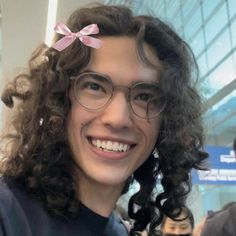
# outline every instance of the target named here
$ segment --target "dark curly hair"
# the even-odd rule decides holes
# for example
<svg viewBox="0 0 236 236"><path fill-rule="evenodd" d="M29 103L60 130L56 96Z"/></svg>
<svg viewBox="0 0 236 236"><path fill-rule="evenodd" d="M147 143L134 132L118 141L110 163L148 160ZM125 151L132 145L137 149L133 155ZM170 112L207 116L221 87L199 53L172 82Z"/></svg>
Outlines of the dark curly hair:
<svg viewBox="0 0 236 236"><path fill-rule="evenodd" d="M100 5L95 7L82 8L75 11L68 20L67 25L73 32L77 32L89 24L96 23L100 27L98 36L126 36L134 38L137 42L138 53L141 59L150 66L154 67L145 55L143 46L144 42L152 47L164 68L161 74L160 84L167 97L166 105L162 115L162 123L155 146L158 153L158 158L151 154L145 163L135 171L133 177L140 185L140 190L130 198L128 208L129 217L135 220L130 235L135 235L137 231L141 231L150 223L150 235L154 235L153 231L160 223L164 214L170 215L174 208L180 208L185 204L185 199L191 188L190 171L193 167L201 170L202 162L208 155L202 150L203 142L203 129L201 125L201 100L195 88L198 70L193 54L188 45L168 26L156 17L146 16L134 16L130 9L123 6L110 6ZM2 161L1 172L7 182L15 181L29 194L40 201L49 213L66 217L77 217L79 206L74 184L72 171L73 163L68 142L66 124L71 105L68 94L71 82L69 78L78 74L90 61L91 48L85 46L78 40L61 52L43 45L33 54L29 64L29 72L16 77L12 83L8 85L2 96L2 101L9 107L13 107L15 97L18 101L13 123L15 131L4 138L11 141L10 152ZM154 193L155 188L158 183L163 187L162 191ZM127 192L130 181L127 181L127 185L123 192ZM139 211L134 211L135 205L139 205ZM55 41L63 36L56 35Z"/></svg>
<svg viewBox="0 0 236 236"><path fill-rule="evenodd" d="M176 213L175 212L175 210L173 211L175 214L179 214L179 213L183 213L183 218L175 219L173 220L180 221L187 219L188 219L191 226L192 230L194 229L194 223L195 225L194 217L192 212L189 208L185 206L185 207L180 208L182 209L177 209ZM164 215L161 225L161 228L165 228L164 227L166 220L169 217L166 215ZM170 216L173 217L173 216L174 215Z"/></svg>

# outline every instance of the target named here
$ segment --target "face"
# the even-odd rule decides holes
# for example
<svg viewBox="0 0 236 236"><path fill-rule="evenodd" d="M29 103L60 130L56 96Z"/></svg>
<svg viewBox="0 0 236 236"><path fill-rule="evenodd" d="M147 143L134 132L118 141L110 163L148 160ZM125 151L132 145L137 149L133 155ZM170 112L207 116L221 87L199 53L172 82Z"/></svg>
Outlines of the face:
<svg viewBox="0 0 236 236"><path fill-rule="evenodd" d="M166 235L191 235L193 229L188 218L184 220L180 221L174 221L170 218L167 217L165 221L165 223L162 230L165 236ZM186 217L187 216L183 213L181 213L181 215L176 219L182 219Z"/></svg>
<svg viewBox="0 0 236 236"><path fill-rule="evenodd" d="M139 167L143 164L153 150L158 134L161 121L161 115L153 119L143 119L135 115L132 111L127 100L126 92L122 89L115 92L110 102L105 108L98 110L89 110L84 107L76 100L73 88L73 85L70 92L70 97L72 105L68 120L68 132L69 142L74 160L80 176L100 185L122 187L130 175ZM126 86L128 87L137 82L158 82L159 76L159 72L142 63L137 54L135 39L124 37L101 37L103 45L100 49L92 51L90 62L83 72L90 71L102 74L110 78L113 84L120 87ZM149 46L145 44L145 51L150 61L160 66L160 62L154 54Z"/></svg>

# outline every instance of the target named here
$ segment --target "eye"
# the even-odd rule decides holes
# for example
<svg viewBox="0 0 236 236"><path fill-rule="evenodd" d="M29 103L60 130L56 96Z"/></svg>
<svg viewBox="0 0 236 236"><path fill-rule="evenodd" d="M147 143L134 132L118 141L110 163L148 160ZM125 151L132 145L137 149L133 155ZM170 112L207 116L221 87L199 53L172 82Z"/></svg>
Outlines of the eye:
<svg viewBox="0 0 236 236"><path fill-rule="evenodd" d="M181 229L184 230L188 229L188 226L181 226Z"/></svg>
<svg viewBox="0 0 236 236"><path fill-rule="evenodd" d="M81 73L76 79L74 86L74 93L75 97L80 104L85 107L89 109L94 110L102 108L109 100L111 98L113 90L113 86L110 80L104 76L94 73Z"/></svg>
<svg viewBox="0 0 236 236"><path fill-rule="evenodd" d="M134 86L131 91L131 95L132 99L135 103L144 104L146 105L147 104L150 102L152 102L159 94L159 88L157 85L149 83L141 83Z"/></svg>
<svg viewBox="0 0 236 236"><path fill-rule="evenodd" d="M95 95L102 95L106 94L109 90L111 86L108 80L105 78L101 76L92 74L83 74L85 75L81 75L77 81L76 85L76 89L78 93L88 94Z"/></svg>
<svg viewBox="0 0 236 236"><path fill-rule="evenodd" d="M106 92L104 88L101 84L94 82L90 81L86 81L88 82L85 82L81 88L82 89L86 89L99 92Z"/></svg>
<svg viewBox="0 0 236 236"><path fill-rule="evenodd" d="M146 102L150 101L154 96L152 95L154 94L148 93L143 92L143 93L138 94L133 98L136 100L138 100Z"/></svg>

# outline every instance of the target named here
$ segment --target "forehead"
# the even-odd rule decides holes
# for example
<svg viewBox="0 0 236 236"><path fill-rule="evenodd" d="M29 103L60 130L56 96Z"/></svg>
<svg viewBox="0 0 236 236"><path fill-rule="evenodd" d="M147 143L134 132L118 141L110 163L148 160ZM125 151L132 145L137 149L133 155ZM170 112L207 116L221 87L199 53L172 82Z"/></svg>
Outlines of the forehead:
<svg viewBox="0 0 236 236"><path fill-rule="evenodd" d="M150 46L148 44L144 43L143 47L146 58L155 66L153 68L142 61L138 53L136 40L132 37L120 36L118 37L100 37L103 43L102 47L98 49L93 49L91 54L91 58L87 68L95 71L109 75L112 78L121 75L126 78L139 77L142 79L148 78L149 79L158 77L162 69L162 64L155 53L154 49Z"/></svg>
<svg viewBox="0 0 236 236"><path fill-rule="evenodd" d="M165 225L173 225L173 224L177 225L181 225L185 224L190 226L190 223L189 218L187 218L183 220L179 221L175 221L168 217L167 216L165 223ZM182 214L175 219L179 219L178 220L185 218L186 216L185 214L181 213Z"/></svg>
<svg viewBox="0 0 236 236"><path fill-rule="evenodd" d="M182 224L190 224L189 219L187 219L180 221L175 221L169 218L167 218L165 223L166 225L171 224L177 224L175 225Z"/></svg>

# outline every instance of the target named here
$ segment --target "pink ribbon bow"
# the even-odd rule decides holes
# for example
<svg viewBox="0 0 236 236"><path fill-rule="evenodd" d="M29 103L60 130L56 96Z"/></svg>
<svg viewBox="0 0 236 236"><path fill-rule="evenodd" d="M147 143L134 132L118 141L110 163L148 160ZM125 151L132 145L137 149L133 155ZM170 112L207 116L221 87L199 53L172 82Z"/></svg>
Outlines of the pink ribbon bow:
<svg viewBox="0 0 236 236"><path fill-rule="evenodd" d="M54 44L51 46L55 49L59 51L61 51L63 50L73 43L76 39L77 38L85 45L91 47L96 48L96 49L101 47L102 43L103 42L99 39L89 36L88 35L94 34L98 34L99 33L99 29L97 25L98 24L91 24L83 28L83 29L76 33L71 32L71 31L65 24L61 23L57 23L55 27L54 26L54 31L65 36Z"/></svg>

